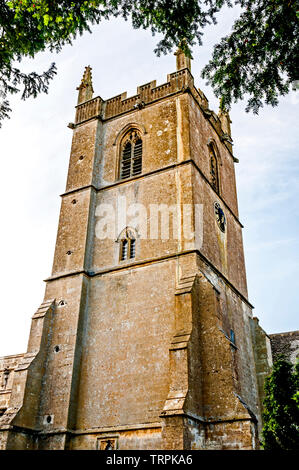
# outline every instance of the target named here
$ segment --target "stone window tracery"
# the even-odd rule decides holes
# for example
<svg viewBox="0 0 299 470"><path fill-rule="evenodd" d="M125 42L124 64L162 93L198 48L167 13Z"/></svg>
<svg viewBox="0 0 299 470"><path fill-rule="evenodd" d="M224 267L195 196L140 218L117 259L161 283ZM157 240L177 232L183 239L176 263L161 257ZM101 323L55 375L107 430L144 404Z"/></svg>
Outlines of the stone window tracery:
<svg viewBox="0 0 299 470"><path fill-rule="evenodd" d="M138 131L134 129L129 132L122 141L121 150L120 175L120 179L125 179L142 173L142 140Z"/></svg>

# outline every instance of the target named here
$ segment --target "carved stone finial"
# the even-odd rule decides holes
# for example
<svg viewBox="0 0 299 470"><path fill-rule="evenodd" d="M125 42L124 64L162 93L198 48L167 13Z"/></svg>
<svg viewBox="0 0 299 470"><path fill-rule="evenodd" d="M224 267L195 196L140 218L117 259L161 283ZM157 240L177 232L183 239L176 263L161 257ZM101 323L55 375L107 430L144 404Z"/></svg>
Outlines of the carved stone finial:
<svg viewBox="0 0 299 470"><path fill-rule="evenodd" d="M218 114L219 120L220 120L222 129L224 133L225 134L231 137L231 127L230 125L232 121L231 122L230 116L228 110L223 107L222 103L222 99L220 99L220 105Z"/></svg>
<svg viewBox="0 0 299 470"><path fill-rule="evenodd" d="M77 90L79 90L78 97L78 104L80 104L91 99L92 99L93 95L92 74L91 72L92 68L88 65L85 69L81 83L79 87L77 87Z"/></svg>
<svg viewBox="0 0 299 470"><path fill-rule="evenodd" d="M187 68L191 71L191 58L186 56L186 55L182 49L180 48L182 47L178 47L177 51L173 54L176 55L176 67L177 71L180 70ZM186 40L185 40L181 42L181 46L183 42L186 43Z"/></svg>

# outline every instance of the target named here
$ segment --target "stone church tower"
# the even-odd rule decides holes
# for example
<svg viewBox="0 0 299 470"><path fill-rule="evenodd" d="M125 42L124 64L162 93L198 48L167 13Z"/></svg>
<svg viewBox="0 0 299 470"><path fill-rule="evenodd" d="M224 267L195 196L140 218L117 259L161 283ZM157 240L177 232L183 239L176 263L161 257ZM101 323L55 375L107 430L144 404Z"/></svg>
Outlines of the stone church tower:
<svg viewBox="0 0 299 470"><path fill-rule="evenodd" d="M59 225L52 274L47 280L44 300L33 317L27 353L1 358L0 419L0 449L257 449L260 423L259 375L263 374L254 349L256 324L252 319L252 305L248 302L242 239L242 225L239 221L234 166L237 159L233 156L229 114L222 111L217 115L209 109L207 98L194 84L189 61L180 50L176 53L177 71L167 76L167 82L159 86L153 81L138 87L136 95L128 98L125 93L104 101L99 97L93 98L91 69L87 66L79 88L75 123L69 123L73 136L66 190L62 197Z"/></svg>

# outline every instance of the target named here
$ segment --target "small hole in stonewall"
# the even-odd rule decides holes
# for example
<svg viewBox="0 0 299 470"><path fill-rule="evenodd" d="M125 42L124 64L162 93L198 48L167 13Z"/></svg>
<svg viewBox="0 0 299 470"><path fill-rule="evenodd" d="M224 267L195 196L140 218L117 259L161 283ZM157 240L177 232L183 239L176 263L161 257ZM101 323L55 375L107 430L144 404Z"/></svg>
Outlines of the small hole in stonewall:
<svg viewBox="0 0 299 470"><path fill-rule="evenodd" d="M82 154L79 158L79 160L83 160L84 158L84 156Z"/></svg>
<svg viewBox="0 0 299 470"><path fill-rule="evenodd" d="M54 350L56 353L59 352L60 349L59 346L55 346L54 349Z"/></svg>
<svg viewBox="0 0 299 470"><path fill-rule="evenodd" d="M72 253L73 252L69 250L68 252L67 250L67 255L71 255Z"/></svg>
<svg viewBox="0 0 299 470"><path fill-rule="evenodd" d="M47 416L46 420L48 422L46 423L51 423L52 420L51 416Z"/></svg>
<svg viewBox="0 0 299 470"><path fill-rule="evenodd" d="M76 204L77 202L76 198L75 200L74 198L72 201L72 204Z"/></svg>

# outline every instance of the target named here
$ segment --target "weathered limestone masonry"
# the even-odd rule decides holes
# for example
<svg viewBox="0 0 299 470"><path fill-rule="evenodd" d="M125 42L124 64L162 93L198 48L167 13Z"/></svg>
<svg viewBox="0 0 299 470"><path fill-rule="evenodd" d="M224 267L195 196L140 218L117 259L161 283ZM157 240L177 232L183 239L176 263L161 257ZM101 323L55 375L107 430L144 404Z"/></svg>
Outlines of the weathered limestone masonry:
<svg viewBox="0 0 299 470"><path fill-rule="evenodd" d="M0 449L104 449L108 446L120 449L254 449L259 447L258 429L261 422L260 397L260 377L270 364L271 352L268 348L262 362L254 348L262 334L252 319L252 307L248 301L242 239L242 227L238 215L234 165L237 159L233 156L229 114L222 111L217 115L209 109L205 95L195 87L188 59L179 50L176 55L177 71L169 75L165 84L157 86L154 81L139 87L135 96L127 98L125 93L105 101L93 95L91 69L87 66L80 86L75 123L68 126L74 130L66 189L63 195L52 274L47 280L44 301L33 317L27 352L23 355L3 358L1 384ZM135 218L121 224L114 238L99 238L100 208L105 204L117 208L117 201L125 196L127 205L136 203L147 209L146 224L153 222L148 208L153 204L174 206L177 216L183 216L184 207L191 207L192 237L185 238L183 227L178 225L175 237L145 237ZM134 148L132 174L126 162L131 148ZM196 210L202 208L200 227L196 223Z"/></svg>
<svg viewBox="0 0 299 470"><path fill-rule="evenodd" d="M289 360L294 365L299 358L299 330L295 331L273 334L269 335L271 343L271 348L274 361L280 355L284 355L287 360Z"/></svg>

